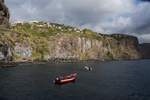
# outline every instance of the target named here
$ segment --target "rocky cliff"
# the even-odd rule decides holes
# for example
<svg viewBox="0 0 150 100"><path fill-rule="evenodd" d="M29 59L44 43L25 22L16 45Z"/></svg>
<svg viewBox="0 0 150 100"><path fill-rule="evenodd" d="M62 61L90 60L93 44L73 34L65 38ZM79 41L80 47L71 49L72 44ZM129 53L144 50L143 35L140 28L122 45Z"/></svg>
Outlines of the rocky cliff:
<svg viewBox="0 0 150 100"><path fill-rule="evenodd" d="M7 50L3 50L8 52L4 56L4 51L0 53L1 55L1 59L3 59L3 57L7 57L7 59L10 59L16 61L41 60L45 60L64 59L85 60L99 60L103 61L108 60L121 60L140 59L141 57L138 46L138 41L136 37L125 35L118 34L108 35L97 33L87 29L83 29L83 30L76 28L59 24L41 22L35 23L31 22L33 23L21 23L13 24L10 30L1 30L1 32L5 33L0 35L1 39L1 45L2 51L5 46L7 47Z"/></svg>
<svg viewBox="0 0 150 100"><path fill-rule="evenodd" d="M115 60L136 59L140 58L140 57L137 46L138 46L138 42L136 38L135 37L120 35L115 35L105 36L98 37L98 39L89 38L87 37L83 37L68 35L57 35L59 36L55 36L51 37L48 44L49 48L49 59L58 58L72 59L87 60L91 59L98 60ZM117 40L119 36L123 37L122 38L122 39ZM115 37L117 38L114 38Z"/></svg>

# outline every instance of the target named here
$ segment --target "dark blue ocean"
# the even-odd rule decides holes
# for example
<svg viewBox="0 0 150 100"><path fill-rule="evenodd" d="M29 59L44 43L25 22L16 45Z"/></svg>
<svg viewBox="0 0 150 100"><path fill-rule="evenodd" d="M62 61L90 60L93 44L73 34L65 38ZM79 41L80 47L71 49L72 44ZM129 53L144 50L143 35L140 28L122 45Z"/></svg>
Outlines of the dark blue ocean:
<svg viewBox="0 0 150 100"><path fill-rule="evenodd" d="M86 62L82 63L48 64L21 64L16 67L8 68L0 68L0 100L150 100L150 60L138 60L136 61L123 61L101 62ZM73 72L77 72L78 73L78 77L76 82L60 86L56 85L53 84L53 80L56 76L73 73ZM83 66L88 66L93 67L93 71L86 71Z"/></svg>

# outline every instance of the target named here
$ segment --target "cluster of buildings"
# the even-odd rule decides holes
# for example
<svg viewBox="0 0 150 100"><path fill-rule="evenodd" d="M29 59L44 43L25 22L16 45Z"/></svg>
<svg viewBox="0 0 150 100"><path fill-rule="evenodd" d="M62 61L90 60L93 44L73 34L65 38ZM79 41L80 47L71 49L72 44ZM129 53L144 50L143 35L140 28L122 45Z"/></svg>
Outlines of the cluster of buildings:
<svg viewBox="0 0 150 100"><path fill-rule="evenodd" d="M32 21L26 22L22 21L18 21L13 23L12 22L12 26L14 26L14 27L18 25L23 25L28 24L32 26L30 27L44 28L48 28L61 31L62 32L73 32L82 33L83 32L82 29L79 29L74 27L66 26L63 24L51 23L39 21Z"/></svg>

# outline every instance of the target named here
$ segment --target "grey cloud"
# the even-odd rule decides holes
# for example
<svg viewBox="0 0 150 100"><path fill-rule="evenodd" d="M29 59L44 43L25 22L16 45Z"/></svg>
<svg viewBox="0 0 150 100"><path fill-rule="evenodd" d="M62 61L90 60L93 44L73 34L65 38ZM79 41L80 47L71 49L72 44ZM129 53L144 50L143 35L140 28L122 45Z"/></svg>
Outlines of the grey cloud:
<svg viewBox="0 0 150 100"><path fill-rule="evenodd" d="M143 34L149 34L150 32L150 16L149 18L150 14L150 11L147 9L150 9L150 5L149 3L146 3L142 4L136 5L138 6L134 9L136 10L133 10L132 14L129 16L130 20L130 24L122 30L124 30L124 31L132 33Z"/></svg>

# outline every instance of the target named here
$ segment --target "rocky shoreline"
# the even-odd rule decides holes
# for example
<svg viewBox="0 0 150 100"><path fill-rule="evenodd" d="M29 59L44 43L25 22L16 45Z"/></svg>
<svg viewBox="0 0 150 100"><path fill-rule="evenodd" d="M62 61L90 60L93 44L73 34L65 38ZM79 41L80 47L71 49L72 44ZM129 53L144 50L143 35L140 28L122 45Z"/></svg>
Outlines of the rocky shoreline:
<svg viewBox="0 0 150 100"><path fill-rule="evenodd" d="M71 63L88 63L86 62L90 63L88 62L95 63L109 62L116 61L114 62L119 61L133 61L146 60L150 60L148 59L137 59L129 60L131 59L126 60L128 59L124 60L104 60L106 61L98 60L70 60L72 59L66 60L62 60L58 59L60 60L55 61L57 60L53 61L55 60L43 61L25 61L27 62L21 61L23 62L19 61L21 62L7 62L9 63L4 62L0 62L0 68L6 68L15 67L19 65L23 65L34 64L56 64Z"/></svg>

